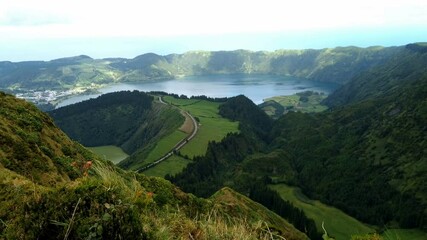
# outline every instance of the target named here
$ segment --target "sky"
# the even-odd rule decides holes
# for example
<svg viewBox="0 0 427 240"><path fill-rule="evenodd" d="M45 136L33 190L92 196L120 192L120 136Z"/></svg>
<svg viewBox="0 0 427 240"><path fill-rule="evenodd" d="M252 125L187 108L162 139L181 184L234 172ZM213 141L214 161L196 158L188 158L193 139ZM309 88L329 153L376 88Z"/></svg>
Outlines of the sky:
<svg viewBox="0 0 427 240"><path fill-rule="evenodd" d="M0 0L0 61L50 60L57 58L84 54L95 58L116 57L132 58L143 53L152 52L160 54L179 53L192 50L225 50L246 49L256 51L262 50L320 48L343 46L357 46L364 47L376 45L389 46L402 45L413 42L427 41L427 0L297 0L264 0L260 1L242 0L119 0Z"/></svg>

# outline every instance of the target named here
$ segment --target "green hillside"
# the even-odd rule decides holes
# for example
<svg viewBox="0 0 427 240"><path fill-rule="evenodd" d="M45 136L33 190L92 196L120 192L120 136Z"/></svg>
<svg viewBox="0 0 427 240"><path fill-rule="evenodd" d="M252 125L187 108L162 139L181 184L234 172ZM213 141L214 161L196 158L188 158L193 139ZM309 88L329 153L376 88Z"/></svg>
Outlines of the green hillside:
<svg viewBox="0 0 427 240"><path fill-rule="evenodd" d="M195 239L308 239L285 221L263 207L229 189L225 189L219 192L210 199L203 199L183 192L168 181L121 170L111 163L103 161L77 143L71 140L55 126L49 116L37 110L33 105L0 92L0 142L0 202L0 239L180 239L186 238Z"/></svg>
<svg viewBox="0 0 427 240"><path fill-rule="evenodd" d="M180 99L169 96L164 97L164 101L178 107L183 110L187 111L197 119L199 124L199 131L193 140L180 150L182 155L186 155L191 158L195 156L200 156L205 154L207 149L208 143L212 141L221 141L228 133L237 132L238 122L232 121L219 115L219 109L223 102L216 102L207 100L195 99Z"/></svg>
<svg viewBox="0 0 427 240"><path fill-rule="evenodd" d="M204 98L185 99L167 95L163 96L163 100L166 104L154 100L154 98L142 92L132 91L134 92L121 92L105 94L95 99L82 102L48 112L54 119L57 125L73 139L88 147L117 146L123 149L130 156L119 163L122 168L135 170L156 161L167 153L188 134L179 129L185 120L180 111L188 111L198 120L199 130L194 139L182 148L179 154L186 158L175 157L178 161L178 165L169 170L164 168L164 164L157 166L164 170L150 170L149 173L159 172L164 174L158 176L176 173L183 169L187 163L191 162L191 157L205 155L209 142L222 140L228 133L237 132L238 122L230 120L219 115L219 107L224 103Z"/></svg>
<svg viewBox="0 0 427 240"><path fill-rule="evenodd" d="M375 230L344 213L338 209L328 206L318 201L308 199L299 189L282 184L269 185L274 190L278 192L282 198L289 201L297 207L302 209L308 217L312 218L316 223L316 225L320 230L323 222L328 232L328 235L333 237L337 240L343 240L350 239L351 236L356 235L361 235L375 232Z"/></svg>
<svg viewBox="0 0 427 240"><path fill-rule="evenodd" d="M215 141L220 141L230 133L238 132L238 122L231 120L219 115L220 106L225 102L203 97L194 97L190 99L183 96L180 98L170 95L162 97L163 101L174 106L178 109L189 112L198 121L198 131L195 137L189 142L175 155L163 162L145 171L146 175L164 177L167 175L174 175L182 171L192 160L196 156L201 156L205 154L209 143ZM180 128L171 134L158 141L153 149L145 159L144 164L157 160L168 152L181 140L188 136ZM137 167L135 164L130 169Z"/></svg>
<svg viewBox="0 0 427 240"><path fill-rule="evenodd" d="M332 107L325 112L308 114L297 112L289 112L274 122L271 128L259 118L264 114L251 114L257 111L251 104L235 100L230 102L231 113L236 114L238 110L247 109L240 112L241 134L229 136L220 143L210 145L206 156L199 158L171 180L186 191L192 192L199 196L206 196L224 186L230 186L242 193L249 194L254 187L252 183L257 182L258 190L262 184L283 183L300 187L305 195L339 209L360 221L383 228L393 227L425 229L427 220L427 178L426 152L427 134L425 124L427 117L427 53L422 45L409 45L398 54L382 64L358 75L323 102ZM274 208L276 199L275 195L266 190L262 193L273 197L264 203Z"/></svg>
<svg viewBox="0 0 427 240"><path fill-rule="evenodd" d="M110 66L107 61L101 60L95 60L87 56L77 56L68 58L58 59L46 62L41 61L19 62L18 63L4 62L0 62L0 87L4 89L26 89L33 90L56 89L68 89L75 86L89 86L92 84L102 84L116 82L123 73L121 71Z"/></svg>
<svg viewBox="0 0 427 240"><path fill-rule="evenodd" d="M120 163L121 167L128 167L132 165L142 164L142 162L154 147L157 141L170 134L180 127L184 120L178 110L162 104L153 101L153 97L141 92L135 91L131 92L119 92L106 94L94 99L71 105L49 112L57 125L73 139L88 147L111 145L118 146L131 156Z"/></svg>
<svg viewBox="0 0 427 240"><path fill-rule="evenodd" d="M239 121L239 133L228 134L221 142L211 142L208 147L208 150L205 156L195 157L192 163L188 164L184 171L170 178L176 184L182 188L199 196L208 197L224 186L231 187L241 193L259 202L294 224L299 230L304 232L312 239L319 239L320 235L315 226L313 221L308 219L301 211L295 208L288 202L284 202L279 196L268 190L262 187L264 183L264 170L273 168L267 164L256 164L259 159L275 159L277 153L272 153L265 157L260 153L255 156L250 155L262 151L266 146L262 139L266 137L266 132L272 127L272 121L266 114L247 98L243 96L238 96L230 99L220 107L220 114L225 117ZM285 163L284 166L277 167L273 167L278 175L284 174L291 170ZM269 198L268 194L273 194Z"/></svg>
<svg viewBox="0 0 427 240"><path fill-rule="evenodd" d="M307 113L317 112L321 112L326 110L329 108L322 102L328 97L325 94L316 92L309 91L305 91L288 96L276 96L269 98L265 99L263 103L258 106L265 111L269 116L275 119L279 119L282 115L291 111L295 111Z"/></svg>
<svg viewBox="0 0 427 240"><path fill-rule="evenodd" d="M359 72L381 63L401 50L400 48L393 48L372 47L368 48L346 47L344 48L336 48L316 50L279 50L272 52L253 52L244 50L209 52L200 51L194 52L190 52L179 55L169 55L165 58L170 62L172 66L177 66L178 70L176 74L181 75L228 74L229 73L250 73L288 75L320 81L324 81L342 83L346 82L352 77L358 74Z"/></svg>
<svg viewBox="0 0 427 240"><path fill-rule="evenodd" d="M270 101L261 109L244 96L233 97L221 104L202 100L165 98L170 102L197 115L203 127L214 123L203 136L215 136L216 143L201 137L181 152L192 157L191 162L181 156L174 156L150 171L152 175L164 175L181 189L197 196L187 195L167 181L124 171L102 161L56 129L51 119L30 105L5 94L1 94L0 158L2 177L0 220L1 237L10 238L57 236L72 234L73 238L82 238L92 234L106 238L117 238L130 235L151 238L186 237L203 239L216 234L233 240L241 228L250 240L282 234L286 239L301 238L272 214L250 200L255 200L291 223L311 239L322 239L321 218L336 218L325 222L329 234L343 240L354 232L365 233L375 228L385 238L424 238L427 225L427 127L427 47L423 44L410 44L402 47L341 48L314 50L287 50L272 52L253 52L247 51L193 52L164 56L145 54L132 59L116 59L94 60L85 56L48 62L0 63L0 83L7 88L17 88L25 82L29 84L41 73L48 82L50 71L69 64L90 64L95 61L122 74L115 81L132 81L164 79L182 75L229 73L261 73L290 75L321 81L340 82L342 87L322 101L329 109L316 113L308 103L320 102L305 95ZM122 167L136 166L150 154L159 154L178 136L174 131L184 122L177 109L156 102L145 94L133 92L127 103L113 104L122 98L115 97L107 104L94 107L75 107L61 113L69 122L62 127L70 127L80 141L92 140L106 145L113 144L133 153L128 159L121 163ZM305 102L310 113L289 110L297 106ZM230 221L239 228L227 227L234 235L220 235ZM302 191L297 193L281 184L298 187ZM64 85L54 85L61 87L74 85L77 78ZM88 191L92 192L95 200L85 198ZM17 78L15 86L10 85L12 77ZM367 239L379 239L378 234ZM86 165L90 160L94 167Z"/></svg>
<svg viewBox="0 0 427 240"><path fill-rule="evenodd" d="M404 227L423 227L427 216L426 175L426 136L424 120L427 119L427 78L425 72L426 55L416 53L404 53L399 62L391 61L375 71L370 72L366 79L384 79L384 82L370 83L373 89L381 89L381 86L386 86L382 92L371 91L372 95L363 87L354 87L352 91L353 95L368 94L363 100L355 101L319 115L289 114L279 120L273 130L274 147L284 149L294 156L293 163L298 175L298 182L305 192L311 196L336 206L359 219L376 224L383 224L395 219ZM407 65L420 66L420 68L407 74ZM388 75L391 80L387 82L380 74ZM327 101L334 101L334 95Z"/></svg>
<svg viewBox="0 0 427 240"><path fill-rule="evenodd" d="M409 44L401 52L386 60L385 63L360 74L350 82L334 93L323 102L330 106L338 106L353 103L372 98L393 94L401 88L411 85L415 81L425 78L427 68L425 64L427 60L426 52L427 46L420 44Z"/></svg>
<svg viewBox="0 0 427 240"><path fill-rule="evenodd" d="M92 159L94 155L87 151L79 144L70 140L64 133L56 128L52 119L45 114L37 110L35 106L24 101L15 99L13 96L0 92L0 122L1 126L0 131L0 165L16 174L28 179L35 184L42 186L53 186L60 183L65 183L78 177L78 172L69 165L74 161L81 162Z"/></svg>

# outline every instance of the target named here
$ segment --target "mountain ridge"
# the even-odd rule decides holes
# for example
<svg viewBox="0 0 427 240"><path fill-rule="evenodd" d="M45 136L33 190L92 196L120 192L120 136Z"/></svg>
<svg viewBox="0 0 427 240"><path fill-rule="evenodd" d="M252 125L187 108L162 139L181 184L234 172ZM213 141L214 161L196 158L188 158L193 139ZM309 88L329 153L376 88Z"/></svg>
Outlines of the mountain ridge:
<svg viewBox="0 0 427 240"><path fill-rule="evenodd" d="M21 89L70 89L77 86L91 86L91 84L108 84L120 82L136 82L164 80L178 78L182 76L213 74L223 74L246 73L288 75L318 81L323 81L344 84L360 72L381 64L389 58L404 50L404 46L398 47L370 47L366 48L350 47L327 48L318 50L309 49L303 50L277 50L272 52L243 50L227 51L193 51L180 54L159 55L152 53L139 55L131 59L117 58L93 59L84 55L47 61L9 62L0 62L0 88L15 91Z"/></svg>

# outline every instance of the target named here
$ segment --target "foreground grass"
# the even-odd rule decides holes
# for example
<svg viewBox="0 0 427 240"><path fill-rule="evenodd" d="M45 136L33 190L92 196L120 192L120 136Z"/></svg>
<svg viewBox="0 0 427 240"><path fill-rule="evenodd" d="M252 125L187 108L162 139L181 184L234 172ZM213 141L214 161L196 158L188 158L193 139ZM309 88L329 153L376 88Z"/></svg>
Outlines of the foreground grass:
<svg viewBox="0 0 427 240"><path fill-rule="evenodd" d="M0 199L2 203L0 207L0 239L255 239L272 239L272 236L282 239L281 233L287 239L302 239L301 234L292 229L287 229L279 233L271 231L273 222L266 218L250 219L248 215L231 214L227 208L229 203L222 201L220 205L215 199L209 201L185 194L170 183L160 178L153 178L122 171L116 168L110 163L95 160L87 175L78 178L74 181L53 187L43 187L11 171L0 166L0 180L3 184L0 190Z"/></svg>
<svg viewBox="0 0 427 240"><path fill-rule="evenodd" d="M102 158L110 161L116 164L118 163L129 156L128 154L127 154L119 147L111 145L106 145L108 146L88 147L86 148L90 150Z"/></svg>
<svg viewBox="0 0 427 240"><path fill-rule="evenodd" d="M299 189L288 186L284 184L279 184L275 185L270 185L270 188L277 191L283 199L289 201L297 207L303 210L308 217L314 220L318 229L320 229L323 221L330 236L334 237L337 240L345 240L350 239L352 235L361 235L375 232L375 230L367 226L338 209L325 205L319 201L311 200L304 196Z"/></svg>

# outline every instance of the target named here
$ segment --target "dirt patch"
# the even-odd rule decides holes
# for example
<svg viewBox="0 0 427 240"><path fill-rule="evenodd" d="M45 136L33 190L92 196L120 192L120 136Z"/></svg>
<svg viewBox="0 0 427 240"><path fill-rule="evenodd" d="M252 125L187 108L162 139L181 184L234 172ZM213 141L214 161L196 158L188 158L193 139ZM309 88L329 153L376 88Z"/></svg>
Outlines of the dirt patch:
<svg viewBox="0 0 427 240"><path fill-rule="evenodd" d="M191 134L193 130L193 124L192 120L185 112L181 111L181 113L185 118L185 120L183 124L179 129L180 130L188 134Z"/></svg>

